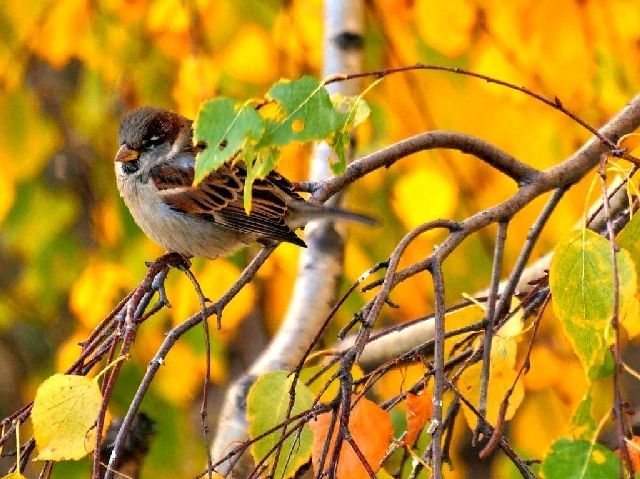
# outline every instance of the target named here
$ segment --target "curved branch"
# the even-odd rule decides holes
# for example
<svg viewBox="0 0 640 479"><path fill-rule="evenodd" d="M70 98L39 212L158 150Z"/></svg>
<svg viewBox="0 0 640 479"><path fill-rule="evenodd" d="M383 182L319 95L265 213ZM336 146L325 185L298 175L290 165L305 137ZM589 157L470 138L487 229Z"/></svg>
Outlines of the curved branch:
<svg viewBox="0 0 640 479"><path fill-rule="evenodd" d="M300 183L300 190L313 192L312 199L321 202L325 201L330 197L363 176L382 167L389 167L400 159L418 152L440 148L457 150L472 155L513 179L520 186L531 182L540 174L538 170L516 159L492 144L474 136L457 132L436 130L416 135L398 142L361 158L351 163L346 169L343 175L325 180L317 183Z"/></svg>
<svg viewBox="0 0 640 479"><path fill-rule="evenodd" d="M503 202L468 218L460 223L461 229L450 234L434 254L395 273L392 279L393 286L429 268L435 255L443 260L468 235L487 225L512 216L534 198L556 188L559 195L598 165L601 155L610 148L594 136L576 152L563 162L540 173L535 182L524 186L510 198ZM427 341L433 336L433 321L419 322L413 327L408 327L394 334L394 341L388 341L382 336L378 347L375 339L366 345L361 359L375 357L376 364L366 364L368 369ZM627 106L599 130L600 134L611 139L615 139L640 127L640 95L637 95ZM550 261L552 255L547 255L522 272L518 282L512 277L509 289L528 289L527 284L530 280L540 277ZM368 285L366 289L383 284L381 280ZM356 177L351 176L348 183L367 174L363 172ZM327 181L329 190L339 183ZM316 191L326 191L319 184ZM379 354L378 348L384 349L384 354ZM519 270L524 264L519 264Z"/></svg>

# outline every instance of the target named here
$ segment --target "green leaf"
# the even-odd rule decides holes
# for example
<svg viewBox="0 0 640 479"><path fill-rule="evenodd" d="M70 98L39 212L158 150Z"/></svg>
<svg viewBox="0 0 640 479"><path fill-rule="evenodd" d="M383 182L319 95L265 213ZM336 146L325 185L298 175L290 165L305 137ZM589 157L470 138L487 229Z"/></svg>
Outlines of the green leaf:
<svg viewBox="0 0 640 479"><path fill-rule="evenodd" d="M257 152L250 151L243 154L243 159L247 167L247 172L243 194L243 199L245 211L249 214L251 209L252 197L252 187L256 178L265 178L275 167L280 154L279 148L263 148Z"/></svg>
<svg viewBox="0 0 640 479"><path fill-rule="evenodd" d="M274 85L267 94L268 101L259 112L247 101L243 106L236 100L224 97L208 101L203 104L194 125L195 142L206 144L206 148L198 154L196 164L195 183L199 182L223 163L232 159L242 160L247 166L247 176L244 189L244 206L248 215L251 207L253 182L257 178L264 178L274 169L279 155L279 148L293 142L304 142L314 140L328 140L333 146L340 159L331 165L335 173L344 171L349 140L349 130L366 119L370 111L368 106L362 98L337 95L330 97L325 87L313 77L307 76L295 81L282 80Z"/></svg>
<svg viewBox="0 0 640 479"><path fill-rule="evenodd" d="M240 107L239 101L229 98L222 97L205 102L200 111L194 125L194 132L196 143L206 143L206 148L198 154L195 169L195 183L202 181L206 176L225 162L231 159L243 149L256 144L264 134L265 128L265 121L249 102Z"/></svg>
<svg viewBox="0 0 640 479"><path fill-rule="evenodd" d="M588 391L582 399L571 418L570 427L571 436L576 439L591 440L596 437L598 424L605 418L609 416L611 409L611 391L613 387L612 380L614 379L610 376L606 378L598 380L594 380L590 383Z"/></svg>
<svg viewBox="0 0 640 479"><path fill-rule="evenodd" d="M276 148L269 148L261 150L257 156L253 166L254 170L254 178L263 178L267 176L275 167L280 154L280 151Z"/></svg>
<svg viewBox="0 0 640 479"><path fill-rule="evenodd" d="M331 168L334 174L342 174L346 168L347 160L347 154L350 141L349 131L365 121L368 117L371 111L366 101L360 96L348 96L341 93L335 93L331 96L331 100L336 110L342 113L339 120L339 124L330 143L339 160L331 163Z"/></svg>
<svg viewBox="0 0 640 479"><path fill-rule="evenodd" d="M259 146L281 146L296 141L306 141L324 139L334 132L343 114L337 111L334 107L327 91L314 77L306 76L294 81L284 80L277 83L269 90L267 97L276 101L279 108L279 119L267 119L265 134Z"/></svg>
<svg viewBox="0 0 640 479"><path fill-rule="evenodd" d="M337 156L337 161L332 161L330 165L331 169L334 174L340 174L345 171L347 163L347 155L350 139L349 133L345 131L338 131L334 136L332 143L332 147Z"/></svg>
<svg viewBox="0 0 640 479"><path fill-rule="evenodd" d="M582 399L575 410L570 422L572 435L577 438L587 440L591 438L597 427L597 424L591 415L591 409L592 399L589 391Z"/></svg>
<svg viewBox="0 0 640 479"><path fill-rule="evenodd" d="M546 479L609 479L618 477L619 467L619 458L610 450L598 444L593 444L588 441L582 440L558 439L552 445L552 450L546 457L541 467L541 471Z"/></svg>
<svg viewBox="0 0 640 479"><path fill-rule="evenodd" d="M290 391L293 377L284 371L274 371L259 377L250 389L247 400L247 417L249 425L248 431L250 438L254 438L285 421L290 399ZM276 455L273 448L282 440L282 428L276 431L254 443L251 450L256 463L267 457L266 463L274 473L269 476L280 479L291 478L302 465L308 462L311 456L311 451L313 436L306 424L300 432L293 432L282 444L282 448L275 465ZM314 398L311 392L302 382L298 381L295 388L295 402L290 414L291 416L311 408ZM287 430L291 430L290 425Z"/></svg>
<svg viewBox="0 0 640 479"><path fill-rule="evenodd" d="M371 111L366 101L360 96L348 96L341 93L335 93L331 95L331 102L337 110L346 115L346 120L343 125L352 128L357 126L366 120L370 114Z"/></svg>
<svg viewBox="0 0 640 479"><path fill-rule="evenodd" d="M640 268L640 215L636 214L622 230L618 235L615 242L621 247L625 248L629 252L638 272Z"/></svg>
<svg viewBox="0 0 640 479"><path fill-rule="evenodd" d="M574 231L568 238L559 242L555 249L549 275L549 283L553 298L554 312L561 322L564 330L590 379L601 375L606 352L613 339L610 328L610 322L613 314L614 288L611 245L605 238L589 230ZM636 272L629 253L623 249L616 255L619 281L620 316L633 303L637 284Z"/></svg>

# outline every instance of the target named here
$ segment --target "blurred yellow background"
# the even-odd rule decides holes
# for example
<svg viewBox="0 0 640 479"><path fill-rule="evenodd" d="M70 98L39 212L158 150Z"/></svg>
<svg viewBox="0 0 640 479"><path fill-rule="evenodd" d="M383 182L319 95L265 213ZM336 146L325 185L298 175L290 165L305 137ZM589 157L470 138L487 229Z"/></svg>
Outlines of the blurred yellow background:
<svg viewBox="0 0 640 479"><path fill-rule="evenodd" d="M2 418L33 398L34 389L43 378L68 366L80 352L79 342L144 274L145 263L163 252L137 229L116 191L112 166L119 117L127 109L145 104L168 107L194 118L202 101L217 95L245 98L263 95L278 78L319 74L322 62L323 1L317 0L30 0L4 0L0 5L0 414ZM640 10L636 0L447 0L370 0L366 6L365 70L374 70L420 62L462 67L527 87L551 98L557 96L569 110L597 128L640 90ZM471 78L437 72L414 72L388 77L367 96L373 114L358 130L358 155L429 129L451 129L479 136L540 169L563 160L588 138L587 132L561 114L521 94ZM421 223L439 217L461 219L508 197L515 189L513 183L472 158L448 151L417 154L360 181L351 191L350 204L383 220L384 227L374 232L353 226L347 246L345 284L350 283L371 265L386 258L405 232ZM143 478L192 477L203 469L205 448L197 418L204 366L202 334L199 328L186 336L170 354L142 408L160 424ZM276 329L285 311L297 265L298 248L282 244L255 280L225 311L223 330L213 332L213 419L225 384L249 364ZM541 457L552 440L567 430L567 422L585 387L582 370L552 318L547 318L532 358L532 369L525 381L525 398L510 427L513 444L525 457ZM200 305L186 277L172 272L167 293L174 307L144 324L114 397L111 413L122 414L145 367L169 328L197 311ZM472 236L446 263L448 301L452 302L487 285L494 230ZM381 318L384 325L414 319L432 311L429 276L421 275L399 286L391 298L401 306ZM581 218L588 184L573 187L550 221L533 256L545 254ZM194 261L194 270L208 296L215 300L230 285L252 252L244 252L213 262ZM505 266L510 268L544 200L540 199L517 216L509 231ZM304 180L309 146L287 148L277 169L294 180ZM410 247L402 261L405 265L423 258L443 238L429 235ZM87 463L57 465L54 478L87 477ZM405 371L378 384L379 393L397 394L412 371ZM365 299L356 295L339 314L338 324L348 320ZM496 477L510 477L501 457L494 463ZM447 477L469 477L462 465Z"/></svg>

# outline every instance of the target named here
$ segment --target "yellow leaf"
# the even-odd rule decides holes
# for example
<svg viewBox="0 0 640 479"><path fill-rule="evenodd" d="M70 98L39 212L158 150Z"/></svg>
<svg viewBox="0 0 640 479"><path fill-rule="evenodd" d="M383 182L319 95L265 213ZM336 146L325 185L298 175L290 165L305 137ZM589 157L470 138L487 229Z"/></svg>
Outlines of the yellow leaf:
<svg viewBox="0 0 640 479"><path fill-rule="evenodd" d="M87 339L87 334L81 330L69 336L56 348L55 359L56 370L60 370L63 371L70 367L78 358L82 350L81 342Z"/></svg>
<svg viewBox="0 0 640 479"><path fill-rule="evenodd" d="M300 133L305 130L304 129L305 124L303 119L298 119L294 121L293 121L291 125L291 128L294 133Z"/></svg>
<svg viewBox="0 0 640 479"><path fill-rule="evenodd" d="M293 5L290 9L291 16L293 23L289 35L294 37L302 46L298 60L299 64L304 64L313 69L320 69L322 61L322 44L321 40L324 27L323 20L323 0L294 0Z"/></svg>
<svg viewBox="0 0 640 479"><path fill-rule="evenodd" d="M227 291L240 274L240 269L225 260L203 262L202 266L195 265L192 269L199 282L205 296L215 301ZM222 330L218 333L228 334L234 330L240 321L246 317L253 308L255 292L253 284L248 284L232 300L223 311ZM176 297L180 298L180 301L176 301L171 310L172 317L177 324L199 311L201 307L192 283L185 275L180 275L176 289Z"/></svg>
<svg viewBox="0 0 640 479"><path fill-rule="evenodd" d="M609 377L600 378L591 382L589 386L589 393L591 397L590 413L597 423L600 422L603 417L611 413L611 392L613 389L613 380L612 376L607 376Z"/></svg>
<svg viewBox="0 0 640 479"><path fill-rule="evenodd" d="M548 346L541 344L533 347L530 359L531 367L529 371L524 377L524 384L527 390L540 391L550 388L564 377L563 362Z"/></svg>
<svg viewBox="0 0 640 479"><path fill-rule="evenodd" d="M525 84L529 81L526 73L522 71L515 65L510 57L494 42L489 39L487 39L479 44L477 48L473 50L473 70L481 73L488 74L496 78L518 84ZM498 88L494 85L482 84L483 89L490 90L492 94L498 95L519 101L525 100L524 97L516 95L512 92L503 88Z"/></svg>
<svg viewBox="0 0 640 479"><path fill-rule="evenodd" d="M222 59L218 61L223 67L224 71L236 79L253 83L261 84L273 81L277 78L276 66L278 61L271 36L265 31L251 24L250 24L241 28L227 50L222 55Z"/></svg>
<svg viewBox="0 0 640 479"><path fill-rule="evenodd" d="M46 20L38 35L34 35L32 39L32 47L46 60L54 66L59 68L65 65L72 57L78 53L79 41L85 34L91 22L91 9L88 0L66 0L68 1L55 2L51 12L46 16Z"/></svg>
<svg viewBox="0 0 640 479"><path fill-rule="evenodd" d="M348 241L345 247L346 249L344 257L345 265L344 267L345 271L345 275L350 281L354 281L362 274L371 268L372 261L363 245L359 244L354 241Z"/></svg>
<svg viewBox="0 0 640 479"><path fill-rule="evenodd" d="M329 402L337 397L340 386L339 378L334 378L332 382L327 386L327 381L338 372L340 365L337 362L327 369L323 364L311 366L303 368L300 375L300 381L304 383L317 398L321 402ZM351 371L352 377L355 380L362 378L363 374L362 368L355 364ZM312 378L313 382L307 384Z"/></svg>
<svg viewBox="0 0 640 479"><path fill-rule="evenodd" d="M460 55L468 48L475 19L476 6L468 0L451 0L447 1L431 0L418 0L415 5L418 31L422 37L430 46L444 54L451 57Z"/></svg>
<svg viewBox="0 0 640 479"><path fill-rule="evenodd" d="M393 476L384 469L381 468L376 474L376 479L393 479L394 476Z"/></svg>
<svg viewBox="0 0 640 479"><path fill-rule="evenodd" d="M106 10L110 10L116 13L121 20L125 23L135 22L144 18L148 8L148 4L147 0L103 0L103 8Z"/></svg>
<svg viewBox="0 0 640 479"><path fill-rule="evenodd" d="M128 57L132 48L131 27L124 22L113 22L104 31L100 29L90 29L82 42L78 46L77 54L88 71L94 71L104 84L104 89L116 88L130 76L126 63L123 59ZM103 121L108 116L108 112L104 110L105 105L99 105L93 97L89 98L84 97L88 104L78 101L73 105L80 113L80 118L86 118L91 120L90 128L99 121ZM131 11L133 15L137 15L135 6ZM86 131L95 131L100 128L96 127Z"/></svg>
<svg viewBox="0 0 640 479"><path fill-rule="evenodd" d="M133 279L128 269L121 265L116 263L93 261L87 266L71 289L69 302L71 310L74 314L86 328L91 329L109 313L124 290L132 285Z"/></svg>
<svg viewBox="0 0 640 479"><path fill-rule="evenodd" d="M472 305L450 312L445 315L445 326L447 331L451 331L477 323L483 320L485 313L483 309L477 305L473 304ZM468 333L468 334L445 339L445 357L448 359L453 347L466 337L473 333Z"/></svg>
<svg viewBox="0 0 640 479"><path fill-rule="evenodd" d="M424 365L420 364L413 364L398 368L392 369L385 374L378 380L374 382L373 390L377 398L383 401L393 398L397 395L405 392L407 388L419 381L424 377L425 369Z"/></svg>
<svg viewBox="0 0 640 479"><path fill-rule="evenodd" d="M152 3L147 16L147 28L153 32L158 32L162 31L176 33L183 33L188 32L190 23L189 16L184 4L178 0L157 0Z"/></svg>
<svg viewBox="0 0 640 479"><path fill-rule="evenodd" d="M155 0L148 10L148 14L146 17L146 25L154 40L154 44L166 55L173 58L180 59L184 57L185 52L190 51L192 46L189 29L190 27L190 19L184 3L179 0Z"/></svg>
<svg viewBox="0 0 640 479"><path fill-rule="evenodd" d="M210 58L192 55L187 55L180 63L178 73L178 78L172 93L173 97L180 112L189 117L193 118L197 115L200 105L205 99L213 97L216 93L220 72L219 63Z"/></svg>
<svg viewBox="0 0 640 479"><path fill-rule="evenodd" d="M637 298L632 298L625 303L623 309L620 313L621 323L630 338L634 338L640 334L640 304Z"/></svg>
<svg viewBox="0 0 640 479"><path fill-rule="evenodd" d="M555 439L564 434L568 434L567 425L571 416L571 409L567 407L564 400L552 389L546 389L538 392L528 393L527 398L518 410L517 418L510 425L509 430L513 437L513 442L526 453L538 457L542 457Z"/></svg>
<svg viewBox="0 0 640 479"><path fill-rule="evenodd" d="M617 143L617 147L626 150L626 152L633 155L640 146L640 134L636 133L631 133L622 136Z"/></svg>
<svg viewBox="0 0 640 479"><path fill-rule="evenodd" d="M3 476L0 479L25 479L27 478L18 472L13 472L13 473Z"/></svg>
<svg viewBox="0 0 640 479"><path fill-rule="evenodd" d="M5 132L0 137L0 150L3 154L0 158L0 165L7 177L3 182L2 188L9 186L10 192L1 191L8 198L12 197L14 186L7 183L15 181L20 182L31 179L40 174L45 165L51 160L51 156L58 143L57 133L53 123L42 115L35 96L30 92L19 90L8 94L0 95L0 131ZM10 161L18 157L30 158L30 161Z"/></svg>
<svg viewBox="0 0 640 479"><path fill-rule="evenodd" d="M516 65L519 71L527 72L529 86L540 81L544 86L553 85L553 93L563 100L564 105L588 101L595 64L595 57L590 49L585 47L591 40L591 28L584 28L584 7L573 1L540 0L535 3L535 7L529 2L506 2L497 0L483 2L484 19L493 44L502 46L501 50L509 54L512 64ZM569 62L573 69L565 75L557 75L559 67ZM540 63L540 58L546 58L544 65ZM494 73L485 69L484 73Z"/></svg>
<svg viewBox="0 0 640 479"><path fill-rule="evenodd" d="M40 385L37 391L32 412L32 420L35 438L39 451L38 460L78 460L92 451L95 443L95 423L102 400L100 389L96 381L80 376L57 374L52 376Z"/></svg>
<svg viewBox="0 0 640 479"><path fill-rule="evenodd" d="M174 404L187 405L194 397L202 386L204 378L205 357L196 355L190 347L182 342L178 342L173 346L164 363L154 383L154 387L161 392L164 397Z"/></svg>
<svg viewBox="0 0 640 479"><path fill-rule="evenodd" d="M105 202L96 206L92 213L92 224L94 231L94 237L103 245L107 247L113 246L121 239L123 232L122 224L118 215L118 210L113 202Z"/></svg>
<svg viewBox="0 0 640 479"><path fill-rule="evenodd" d="M528 59L529 65L535 65L536 71L547 85L553 84L554 94L561 98L565 104L574 104L578 105L580 101L588 101L589 83L586 79L591 79L595 70L595 55L585 46L589 41L589 33L582 23L583 14L579 5L575 2L562 2L562 15L558 15L558 2L554 0L543 0L536 2L535 8L527 8L524 14L532 14L532 20L536 29L546 33L537 37L535 41L527 42L529 54ZM571 63L571 71L564 75L558 75L558 65ZM549 60L544 62L538 62L543 57Z"/></svg>
<svg viewBox="0 0 640 479"><path fill-rule="evenodd" d="M279 246L267 261L262 269L258 272L258 276L263 280L262 283L264 295L270 299L264 304L266 324L269 332L274 333L277 329L288 307L294 280L297 271L300 248L295 245L286 243Z"/></svg>
<svg viewBox="0 0 640 479"><path fill-rule="evenodd" d="M13 205L15 198L15 182L10 168L5 168L3 173L0 177L0 223L2 221ZM0 167L5 160L0 159Z"/></svg>
<svg viewBox="0 0 640 479"><path fill-rule="evenodd" d="M457 192L451 181L437 170L431 167L421 166L413 169L410 174L404 175L398 182L395 188L392 202L394 210L407 228L413 228L421 224L434 219L450 217L457 202ZM428 190L428 199L425 200L424 192Z"/></svg>
<svg viewBox="0 0 640 479"><path fill-rule="evenodd" d="M492 339L491 361L504 361L505 365L511 368L515 367L517 356L517 344L521 331L522 333L523 319L521 313L516 313L498 330Z"/></svg>
<svg viewBox="0 0 640 479"><path fill-rule="evenodd" d="M492 425L496 425L500 407L505 394L515 380L516 372L505 361L492 360L491 364L487 402L487 411L486 418ZM482 363L476 363L465 370L459 378L458 385L460 391L477 409L479 404L482 369ZM519 379L511 396L505 417L505 421L511 419L524 397L524 390ZM477 416L463 404L464 415L470 428L475 429L477 422Z"/></svg>

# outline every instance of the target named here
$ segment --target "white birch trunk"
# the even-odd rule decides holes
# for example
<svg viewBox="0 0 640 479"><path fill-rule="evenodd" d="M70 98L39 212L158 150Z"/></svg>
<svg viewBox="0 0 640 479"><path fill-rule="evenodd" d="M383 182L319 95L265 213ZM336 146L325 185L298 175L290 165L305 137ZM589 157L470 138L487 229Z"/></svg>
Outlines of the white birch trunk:
<svg viewBox="0 0 640 479"><path fill-rule="evenodd" d="M344 235L337 231L333 223L326 221L317 221L306 226L305 237L308 248L302 251L292 298L281 328L268 347L246 374L239 378L228 390L219 419L218 431L212 447L214 462L225 454L233 445L246 441L245 401L248 389L257 376L273 370L290 370L297 364L328 314L335 298L339 279L343 268ZM364 12L364 0L326 0L325 5L324 30L324 77L337 73L351 73L361 71ZM329 165L330 148L323 143L316 146L311 163L310 181L319 181L332 175ZM253 466L246 453L243 460L229 473L229 463L217 470L230 478L245 478ZM346 94L354 94L361 90L359 80L329 84L330 93L340 91Z"/></svg>

